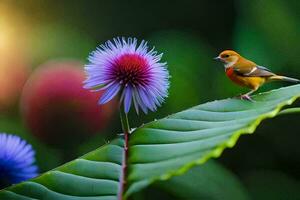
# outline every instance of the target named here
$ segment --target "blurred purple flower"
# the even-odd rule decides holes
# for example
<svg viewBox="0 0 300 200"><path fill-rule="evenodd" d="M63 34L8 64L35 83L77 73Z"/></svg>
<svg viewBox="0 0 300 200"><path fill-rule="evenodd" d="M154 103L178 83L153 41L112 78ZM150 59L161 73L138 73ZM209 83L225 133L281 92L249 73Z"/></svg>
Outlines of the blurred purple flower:
<svg viewBox="0 0 300 200"><path fill-rule="evenodd" d="M138 113L140 107L145 114L150 110L155 111L161 104L168 95L169 81L169 74L166 63L159 62L162 56L162 54L157 55L157 52L152 49L148 51L147 42L143 41L138 45L136 38L128 38L127 40L124 38L117 38L112 41L108 41L92 52L89 58L89 63L84 67L87 74L87 80L84 81L84 87L94 91L105 90L105 92L102 96L99 101L100 104L104 104L114 98L117 94L121 94L120 101L124 103L125 112L128 113L133 102L136 112Z"/></svg>
<svg viewBox="0 0 300 200"><path fill-rule="evenodd" d="M31 145L27 143L18 136L10 135L4 133L0 133L0 187L5 187L9 185L21 182L34 177L38 175L38 170L37 166L33 164L35 161L35 156L34 158L35 153Z"/></svg>

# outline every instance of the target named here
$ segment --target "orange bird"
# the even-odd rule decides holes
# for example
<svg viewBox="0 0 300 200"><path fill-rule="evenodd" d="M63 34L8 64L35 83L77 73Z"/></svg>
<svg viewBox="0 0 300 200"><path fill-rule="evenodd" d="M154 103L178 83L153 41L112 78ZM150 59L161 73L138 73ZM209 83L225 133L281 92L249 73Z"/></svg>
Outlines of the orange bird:
<svg viewBox="0 0 300 200"><path fill-rule="evenodd" d="M241 86L246 87L251 89L251 91L245 94L241 95L241 99L251 100L250 95L260 88L260 86L267 82L272 81L276 81L278 80L291 82L296 83L300 83L300 80L284 76L277 75L267 68L262 66L260 66L253 62L243 57L236 52L231 50L225 50L218 55L218 56L213 59L223 62L224 64L226 75L235 83Z"/></svg>

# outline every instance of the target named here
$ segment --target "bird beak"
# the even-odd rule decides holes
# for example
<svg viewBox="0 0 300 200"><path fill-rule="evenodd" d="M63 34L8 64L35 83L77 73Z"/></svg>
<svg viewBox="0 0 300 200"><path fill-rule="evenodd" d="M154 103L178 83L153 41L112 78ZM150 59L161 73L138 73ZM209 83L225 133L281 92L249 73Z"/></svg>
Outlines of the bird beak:
<svg viewBox="0 0 300 200"><path fill-rule="evenodd" d="M222 57L218 56L212 59L219 61L217 60L221 60L221 58Z"/></svg>

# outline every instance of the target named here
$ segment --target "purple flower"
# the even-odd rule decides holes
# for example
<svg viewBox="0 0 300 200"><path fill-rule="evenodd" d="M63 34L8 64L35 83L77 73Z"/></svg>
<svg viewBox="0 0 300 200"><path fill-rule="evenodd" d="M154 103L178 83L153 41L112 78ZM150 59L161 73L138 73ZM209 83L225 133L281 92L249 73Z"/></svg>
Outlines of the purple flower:
<svg viewBox="0 0 300 200"><path fill-rule="evenodd" d="M89 63L85 67L87 78L84 82L84 88L94 90L92 91L106 90L99 101L100 104L104 104L111 100L118 94L120 94L120 101L124 103L125 112L128 113L132 103L134 106L138 114L140 107L145 114L150 110L155 111L161 104L168 95L169 81L168 82L169 76L166 63L159 62L162 56L162 54L157 55L157 53L154 49L148 50L147 42L143 41L139 44L137 44L137 38L128 38L127 40L124 38L117 38L112 41L108 41L92 52L89 58Z"/></svg>
<svg viewBox="0 0 300 200"><path fill-rule="evenodd" d="M35 156L34 158L35 153L30 144L28 144L18 136L10 135L4 133L0 133L0 188L8 186L8 185L18 183L34 177L38 175L38 167L32 164L35 162Z"/></svg>

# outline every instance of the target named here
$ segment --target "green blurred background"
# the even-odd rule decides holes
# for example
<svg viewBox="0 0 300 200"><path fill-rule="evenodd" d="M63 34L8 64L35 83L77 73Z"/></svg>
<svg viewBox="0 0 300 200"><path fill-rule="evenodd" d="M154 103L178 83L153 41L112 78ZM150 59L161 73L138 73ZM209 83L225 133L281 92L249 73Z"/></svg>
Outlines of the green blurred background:
<svg viewBox="0 0 300 200"><path fill-rule="evenodd" d="M207 101L231 97L246 91L230 82L224 73L223 66L211 59L224 49L233 49L261 65L265 66L280 74L300 78L300 61L299 57L300 47L300 4L298 0L230 0L224 1L212 0L158 1L160 0L144 1L133 0L129 1L113 0L108 1L32 0L23 1L13 0L0 0L0 131L19 135L31 143L36 150L37 162L41 172L46 171L106 143L117 135L121 130L115 105L111 106L110 115L98 120L105 124L93 134L84 133L72 140L72 127L77 130L80 123L75 126L67 122L75 122L64 117L67 125L53 121L53 142L49 143L43 137L32 134L34 128L27 124L23 113L27 106L20 103L24 85L36 70L45 67L44 63L55 60L57 62L68 60L85 63L88 55L98 45L114 37L129 36L147 40L160 52L164 53L163 60L168 62L171 79L170 95L165 104L156 112L146 116L142 114L137 116L132 111L130 119L133 128L141 124ZM268 120L260 126L254 135L242 137L234 149L227 150L219 161L237 175L251 199L300 199L300 150L299 146L300 136L300 116L292 115ZM287 85L279 82L266 85L259 92ZM64 125L68 127L69 135L63 137L64 132L54 130L64 130ZM44 113L53 112L45 106ZM83 70L83 64L73 67ZM50 82L46 88L52 88ZM75 118L81 113L74 113ZM34 97L40 99L39 93ZM55 104L55 100L49 103ZM57 133L61 138L57 139ZM34 121L39 119L29 119Z"/></svg>

